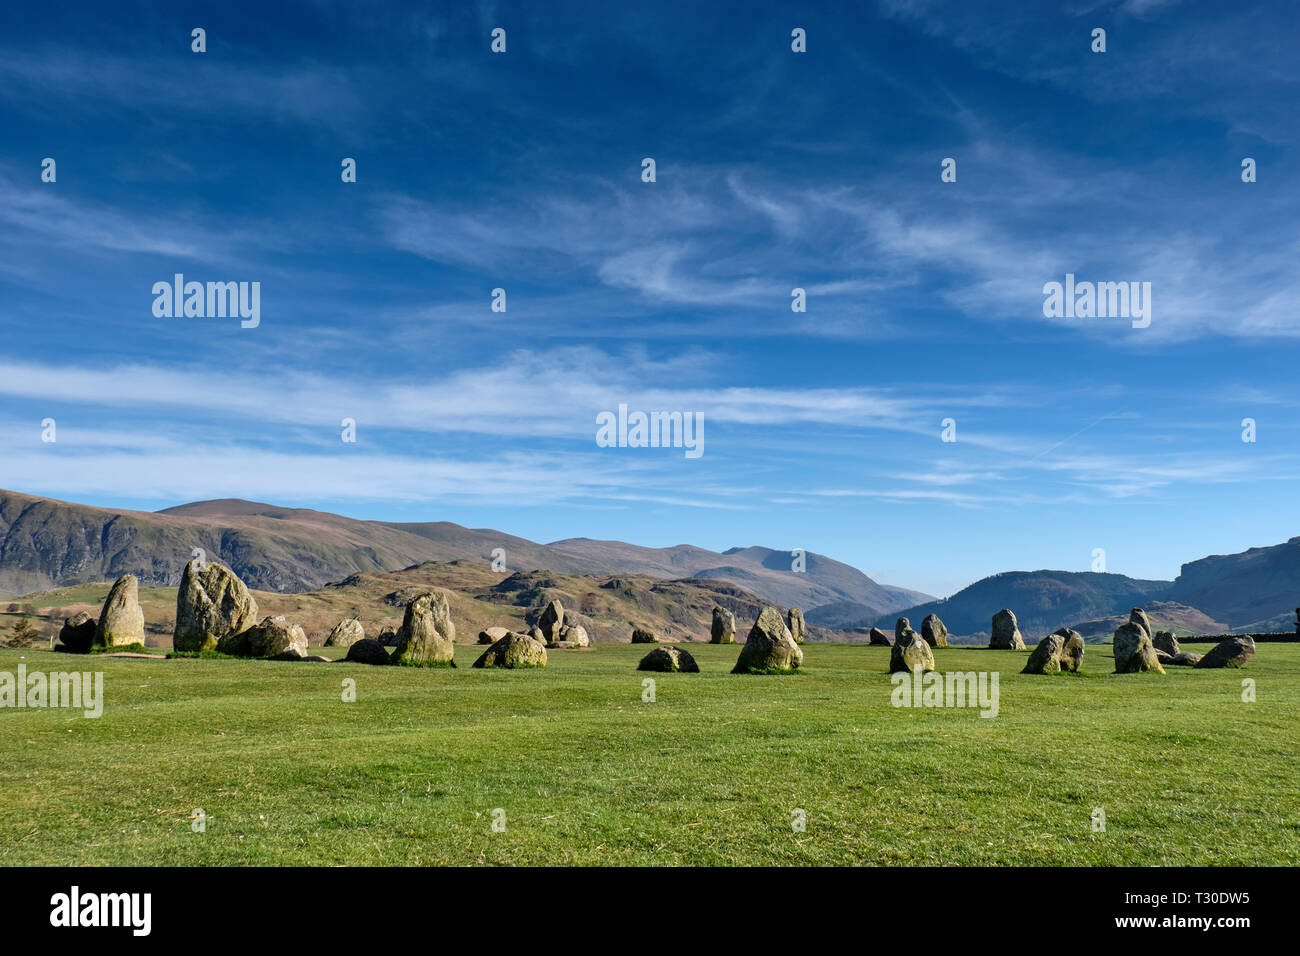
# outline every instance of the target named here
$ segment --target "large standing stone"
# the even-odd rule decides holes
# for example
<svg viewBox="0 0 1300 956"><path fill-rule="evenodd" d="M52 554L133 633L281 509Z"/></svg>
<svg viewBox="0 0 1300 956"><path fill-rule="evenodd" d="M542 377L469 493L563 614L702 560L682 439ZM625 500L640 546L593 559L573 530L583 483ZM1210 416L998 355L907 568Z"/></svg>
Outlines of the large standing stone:
<svg viewBox="0 0 1300 956"><path fill-rule="evenodd" d="M549 602L543 610L538 618L536 626L541 629L544 637L547 642L559 640L559 631L564 623L564 608L558 599Z"/></svg>
<svg viewBox="0 0 1300 956"><path fill-rule="evenodd" d="M1052 674L1059 673L1062 669L1060 660L1064 650L1065 640L1060 634L1053 633L1043 638L1031 654L1021 673L1026 674Z"/></svg>
<svg viewBox="0 0 1300 956"><path fill-rule="evenodd" d="M392 658L393 663L453 666L455 630L448 601L444 591L422 593L410 602L405 609L403 622L397 636L397 644Z"/></svg>
<svg viewBox="0 0 1300 956"><path fill-rule="evenodd" d="M932 671L936 668L933 653L929 644L909 626L904 628L896 634L890 657L890 673L901 672Z"/></svg>
<svg viewBox="0 0 1300 956"><path fill-rule="evenodd" d="M391 663L390 656L384 645L379 640L366 638L356 642L349 647L346 657L346 661L371 665L387 665Z"/></svg>
<svg viewBox="0 0 1300 956"><path fill-rule="evenodd" d="M102 609L97 626L94 642L96 646L109 647L145 643L144 615L138 599L138 580L135 575L127 574L117 579L110 590Z"/></svg>
<svg viewBox="0 0 1300 956"><path fill-rule="evenodd" d="M75 653L88 653L94 641L97 630L97 621L84 611L80 611L70 617L66 618L58 636L58 641L67 651Z"/></svg>
<svg viewBox="0 0 1300 956"><path fill-rule="evenodd" d="M1063 671L1077 672L1081 666L1085 651L1085 643L1082 636L1077 632L1064 626L1053 633L1063 638L1063 649L1058 659L1060 666Z"/></svg>
<svg viewBox="0 0 1300 956"><path fill-rule="evenodd" d="M921 635L932 648L948 646L947 636L948 632L946 627L936 614L931 613L924 618L922 624Z"/></svg>
<svg viewBox="0 0 1300 956"><path fill-rule="evenodd" d="M1194 666L1200 668L1231 668L1240 667L1254 655L1256 647L1253 638L1245 635L1228 638L1222 641L1199 659Z"/></svg>
<svg viewBox="0 0 1300 956"><path fill-rule="evenodd" d="M1114 633L1113 648L1116 673L1131 673L1143 671L1152 671L1164 673L1149 635L1140 624L1132 621L1123 625Z"/></svg>
<svg viewBox="0 0 1300 956"><path fill-rule="evenodd" d="M638 670L646 671L669 672L698 673L700 668L688 651L678 647L658 647L647 654L638 664Z"/></svg>
<svg viewBox="0 0 1300 956"><path fill-rule="evenodd" d="M1152 641L1157 650L1163 651L1172 656L1176 656L1183 652L1176 637L1171 631L1162 630L1155 632L1152 636Z"/></svg>
<svg viewBox="0 0 1300 956"><path fill-rule="evenodd" d="M711 644L730 644L735 643L735 618L732 612L719 606L715 606L712 613Z"/></svg>
<svg viewBox="0 0 1300 956"><path fill-rule="evenodd" d="M869 634L869 644L879 646L891 646L892 642L887 633L877 627L871 627Z"/></svg>
<svg viewBox="0 0 1300 956"><path fill-rule="evenodd" d="M355 618L341 620L335 627L325 641L325 646L349 647L356 642L365 638L364 628L360 620Z"/></svg>
<svg viewBox="0 0 1300 956"><path fill-rule="evenodd" d="M787 614L787 625L796 644L803 644L805 639L806 631L806 626L804 616L800 607L796 606L790 608Z"/></svg>
<svg viewBox="0 0 1300 956"><path fill-rule="evenodd" d="M177 594L177 607L173 646L176 651L189 652L215 649L220 638L247 630L257 620L257 603L242 581L229 569L217 563L194 560L186 565Z"/></svg>
<svg viewBox="0 0 1300 956"><path fill-rule="evenodd" d="M640 643L657 643L657 639L653 633L646 629L637 627L633 629L631 637L631 643L635 644Z"/></svg>
<svg viewBox="0 0 1300 956"><path fill-rule="evenodd" d="M789 629L776 607L768 605L763 607L749 634L732 673L762 673L770 671L790 671L798 668L802 662L803 652L795 642Z"/></svg>
<svg viewBox="0 0 1300 956"><path fill-rule="evenodd" d="M498 667L511 669L518 668L544 668L547 663L547 648L527 634L509 633L486 649L472 666L476 668Z"/></svg>
<svg viewBox="0 0 1300 956"><path fill-rule="evenodd" d="M1153 633L1149 618L1143 608L1134 608L1130 610L1129 622L1140 626L1146 633L1150 637Z"/></svg>
<svg viewBox="0 0 1300 956"><path fill-rule="evenodd" d="M1001 649L1024 650L1026 646L1022 637L1015 614L1006 608L1000 610L993 616L990 648Z"/></svg>

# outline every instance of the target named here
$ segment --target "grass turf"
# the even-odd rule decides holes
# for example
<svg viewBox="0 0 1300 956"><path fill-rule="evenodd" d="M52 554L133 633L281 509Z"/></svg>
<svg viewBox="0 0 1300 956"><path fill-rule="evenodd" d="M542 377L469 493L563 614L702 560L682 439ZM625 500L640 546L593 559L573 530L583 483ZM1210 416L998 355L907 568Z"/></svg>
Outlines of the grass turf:
<svg viewBox="0 0 1300 956"><path fill-rule="evenodd" d="M546 670L506 671L468 667L483 648L457 647L457 670L209 659L136 660L77 657L38 650L0 650L0 671L102 670L106 704L99 720L71 710L0 709L0 864L154 865L289 864L1210 864L1294 864L1300 844L1297 743L1300 739L1300 644L1262 644L1244 670L1168 669L1168 675L1113 675L1109 646L1089 645L1080 675L1021 676L1027 653L954 647L935 651L940 671L1000 671L1000 715L982 719L977 709L901 709L892 707L887 648L808 644L800 680L729 674L740 646L690 646L703 674L649 674L635 670L645 646L603 645L591 651L551 651ZM1257 702L1242 702L1242 679L1255 679ZM356 680L356 702L342 701L344 678ZM206 832L191 831L194 809L207 813ZM1093 832L1094 807L1105 811L1106 832ZM656 702L641 699L647 677L656 680ZM504 810L505 831L491 829L496 809ZM791 827L798 809L807 815L803 833Z"/></svg>

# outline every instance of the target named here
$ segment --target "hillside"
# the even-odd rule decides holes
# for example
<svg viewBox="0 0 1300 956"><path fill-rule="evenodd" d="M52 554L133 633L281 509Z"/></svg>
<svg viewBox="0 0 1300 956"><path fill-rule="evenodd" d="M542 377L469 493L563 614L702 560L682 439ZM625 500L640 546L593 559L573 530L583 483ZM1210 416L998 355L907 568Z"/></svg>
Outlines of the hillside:
<svg viewBox="0 0 1300 956"><path fill-rule="evenodd" d="M428 561L490 562L495 549L504 549L506 569L591 574L641 574L667 579L697 576L728 581L784 606L796 604L807 610L833 601L857 601L882 613L928 596L879 584L850 566L809 552L806 573L790 571L789 553L763 548L734 549L726 554L688 545L652 549L616 541L570 539L546 545L490 529L470 529L448 522L399 523L357 520L331 513L230 499L191 503L155 512L119 511L0 491L0 593L18 594L136 574L144 585L174 585L195 547L233 568L250 587L275 592L304 592L356 574L394 571Z"/></svg>
<svg viewBox="0 0 1300 956"><path fill-rule="evenodd" d="M1280 618L1294 622L1294 610L1300 603L1300 537L1294 537L1282 544L1253 548L1237 554L1209 556L1183 565L1169 592L1170 599L1194 606L1234 627L1243 627Z"/></svg>
<svg viewBox="0 0 1300 956"><path fill-rule="evenodd" d="M664 580L647 575L592 576L544 571L501 573L478 561L427 562L396 572L359 574L302 594L254 590L259 617L281 613L303 626L311 643L321 644L334 625L347 616L361 618L367 635L376 638L383 629L399 627L406 604L416 595L432 588L447 589L459 643L474 644L479 631L491 626L523 628L529 611L557 598L566 607L566 620L583 625L596 642L627 642L633 626L645 627L666 641L708 641L713 606L729 608L736 615L738 639L742 642L763 604L758 597L728 582L694 578ZM102 581L25 595L12 612L0 607L0 629L5 631L20 617L34 618L44 637L55 636L63 620L81 610L97 617L112 582ZM176 604L176 587L141 587L140 594L150 646L170 647ZM844 635L810 625L807 637L815 641L843 640Z"/></svg>

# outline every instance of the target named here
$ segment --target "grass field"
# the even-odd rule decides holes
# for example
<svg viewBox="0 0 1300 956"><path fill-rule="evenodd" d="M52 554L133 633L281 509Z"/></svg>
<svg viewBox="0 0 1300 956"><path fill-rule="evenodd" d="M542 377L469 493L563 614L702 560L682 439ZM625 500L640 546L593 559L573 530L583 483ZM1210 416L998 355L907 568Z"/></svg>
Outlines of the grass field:
<svg viewBox="0 0 1300 956"><path fill-rule="evenodd" d="M135 660L75 657L38 650L0 650L0 671L102 669L106 701L101 719L85 719L80 711L0 709L0 864L782 864L1295 864L1300 856L1300 644L1263 644L1244 670L1169 669L1168 675L1113 675L1109 646L1089 645L1081 675L1020 676L1027 653L955 648L935 651L940 670L1000 672L1000 713L990 720L974 709L904 709L891 707L887 647L806 644L805 673L788 678L729 675L739 647L691 646L704 673L647 675L634 669L646 646L603 645L591 651L553 651L545 671L471 670L478 648L459 647L457 670L218 660ZM656 702L642 702L642 679L656 679ZM1242 702L1242 679L1255 679L1257 702ZM356 679L356 702L342 701L343 679ZM207 812L206 832L191 831L196 807ZM1107 830L1093 833L1093 808L1103 808ZM504 810L505 832L491 829L495 809ZM803 833L791 827L797 808L807 815Z"/></svg>

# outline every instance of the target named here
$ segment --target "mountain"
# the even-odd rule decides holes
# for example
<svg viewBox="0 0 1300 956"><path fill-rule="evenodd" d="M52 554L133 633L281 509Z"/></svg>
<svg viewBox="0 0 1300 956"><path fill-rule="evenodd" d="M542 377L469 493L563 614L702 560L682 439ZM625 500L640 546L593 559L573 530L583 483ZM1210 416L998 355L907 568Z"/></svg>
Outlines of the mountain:
<svg viewBox="0 0 1300 956"><path fill-rule="evenodd" d="M992 615L1002 608L1009 608L1015 613L1027 643L1032 643L1061 626L1108 617L1165 597L1170 588L1170 582L1137 580L1119 574L1039 570L1007 572L982 579L944 600L928 602L875 620L876 625L892 633L896 616L907 616L918 631L924 616L934 612L941 618L951 633L959 637L988 638Z"/></svg>
<svg viewBox="0 0 1300 956"><path fill-rule="evenodd" d="M636 546L619 542L577 538L552 542L548 547L560 553L592 562L607 573L617 571L652 574L663 577L682 575L728 581L787 607L795 604L803 608L810 623L825 624L817 615L817 609L828 604L847 602L859 603L878 615L931 597L920 592L880 584L853 567L812 552L805 552L802 572L792 570L792 553L763 547L733 548L720 553L688 545L659 549Z"/></svg>
<svg viewBox="0 0 1300 956"><path fill-rule="evenodd" d="M1214 555L1184 564L1169 592L1170 599L1196 607L1236 628L1244 628L1259 622L1270 622L1280 617L1294 625L1294 611L1300 604L1300 537L1294 537L1282 544L1266 547L1256 547L1234 555Z"/></svg>
<svg viewBox="0 0 1300 956"><path fill-rule="evenodd" d="M358 520L330 513L231 499L196 502L154 512L126 511L93 507L0 490L0 591L15 594L136 574L144 585L173 586L196 547L231 567L250 587L273 592L305 592L356 574L389 572L431 561L491 562L495 550L502 549L507 570L544 570L574 574L641 574L664 579L695 577L729 582L785 607L796 604L808 610L833 602L852 601L871 608L873 616L929 597L918 592L881 585L851 566L808 552L805 572L791 571L789 553L751 547L722 553L687 545L657 549L613 541L570 539L546 545L490 529L471 529L447 522L402 523Z"/></svg>

